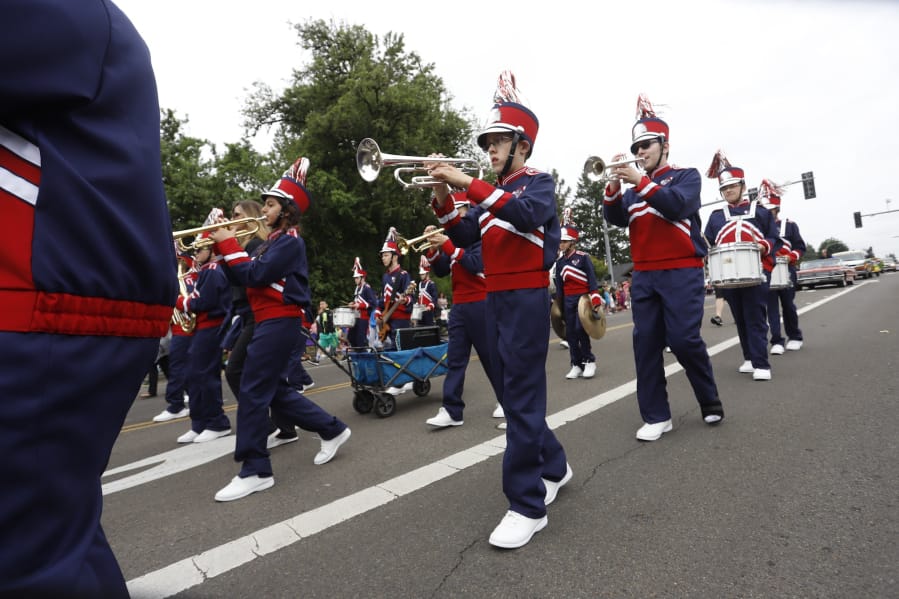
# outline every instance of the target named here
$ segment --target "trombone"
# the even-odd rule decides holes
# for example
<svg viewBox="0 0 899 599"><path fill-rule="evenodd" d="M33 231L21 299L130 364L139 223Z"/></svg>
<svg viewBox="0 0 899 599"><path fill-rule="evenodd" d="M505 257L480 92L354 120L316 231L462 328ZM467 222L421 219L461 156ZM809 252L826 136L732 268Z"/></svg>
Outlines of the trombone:
<svg viewBox="0 0 899 599"><path fill-rule="evenodd" d="M367 182L373 182L378 176L383 167L397 167L393 175L404 189L436 187L445 183L429 176L415 175L407 180L402 179L405 174L427 173L428 169L424 163L446 163L453 164L465 172L476 178L481 178L483 173L482 168L477 160L464 158L425 157L395 155L382 153L377 143L372 138L365 138L360 143L357 149L356 159L357 169L361 177Z"/></svg>
<svg viewBox="0 0 899 599"><path fill-rule="evenodd" d="M405 255L411 250L420 253L426 252L430 246L429 238L434 235L443 232L439 228L411 239L406 239L400 236L397 236L396 243L400 254Z"/></svg>
<svg viewBox="0 0 899 599"><path fill-rule="evenodd" d="M597 156L591 156L586 161L583 169L583 173L586 178L593 182L598 182L607 183L613 179L610 170L616 167L633 164L639 169L641 169L644 158L637 158L609 163L607 163L601 158Z"/></svg>
<svg viewBox="0 0 899 599"><path fill-rule="evenodd" d="M201 238L200 235L205 232L214 230L225 227L231 227L243 224L249 225L251 227L236 232L236 237L240 238L255 235L267 217L261 216L259 217L250 217L217 223L189 229L173 232L173 237L179 250L183 252L194 251L214 245L215 242L209 238ZM189 244L184 242L183 239L189 237L196 238Z"/></svg>

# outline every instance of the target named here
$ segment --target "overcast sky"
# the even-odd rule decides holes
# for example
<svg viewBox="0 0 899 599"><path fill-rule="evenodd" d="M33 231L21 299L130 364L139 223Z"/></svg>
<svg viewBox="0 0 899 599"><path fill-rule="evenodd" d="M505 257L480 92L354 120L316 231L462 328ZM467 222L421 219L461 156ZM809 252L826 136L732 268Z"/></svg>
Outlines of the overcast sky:
<svg viewBox="0 0 899 599"><path fill-rule="evenodd" d="M317 18L361 26L379 37L390 31L403 34L407 49L433 64L460 108L470 108L480 120L489 112L498 73L509 68L541 125L530 165L548 171L555 168L573 189L588 155L606 158L628 149L638 93L645 93L671 128L671 163L706 171L716 150L722 147L733 165L744 167L751 188L767 177L777 182L798 181L803 172L814 171L817 199L804 200L800 183L787 187L781 213L797 222L806 241L817 246L827 237L840 238L853 249L872 246L877 254L899 253L899 212L864 218L864 228L854 229L852 214L899 210L899 194L892 179L899 173L899 1L771 2L761 0L596 2L448 2L406 3L346 0L310 3L264 0L249 2L197 0L117 0L150 46L162 105L189 119L188 134L221 144L241 137L241 109L255 80L280 90L289 82L292 70L308 61L290 24ZM703 203L719 199L715 182L704 178ZM383 149L386 153L423 155L442 148ZM269 148L263 135L255 141L262 151ZM704 222L713 206L702 209Z"/></svg>

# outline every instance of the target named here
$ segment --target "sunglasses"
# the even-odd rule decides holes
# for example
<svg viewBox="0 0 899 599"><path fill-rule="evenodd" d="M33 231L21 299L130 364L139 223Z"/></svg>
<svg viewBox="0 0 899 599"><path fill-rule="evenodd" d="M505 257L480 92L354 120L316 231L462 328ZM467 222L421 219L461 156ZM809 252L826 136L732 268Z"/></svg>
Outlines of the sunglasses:
<svg viewBox="0 0 899 599"><path fill-rule="evenodd" d="M657 138L656 139L644 140L644 141L633 144L632 148L632 153L636 155L639 150L646 150L650 148L653 144L659 141Z"/></svg>

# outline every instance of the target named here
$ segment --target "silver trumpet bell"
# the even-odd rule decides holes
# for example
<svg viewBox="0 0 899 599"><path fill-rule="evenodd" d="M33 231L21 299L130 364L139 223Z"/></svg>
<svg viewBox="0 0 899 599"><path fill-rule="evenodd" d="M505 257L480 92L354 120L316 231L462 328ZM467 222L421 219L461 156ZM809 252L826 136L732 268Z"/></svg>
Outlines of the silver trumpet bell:
<svg viewBox="0 0 899 599"><path fill-rule="evenodd" d="M404 189L435 187L444 183L427 175L414 175L416 173L427 173L428 169L424 164L438 162L454 164L460 169L477 178L482 178L482 168L476 160L464 158L442 158L411 156L405 156L382 153L377 143L372 138L364 138L357 147L356 159L357 169L361 177L367 182L372 182L377 179L383 167L397 167L393 175ZM402 179L405 174L413 175L408 180Z"/></svg>

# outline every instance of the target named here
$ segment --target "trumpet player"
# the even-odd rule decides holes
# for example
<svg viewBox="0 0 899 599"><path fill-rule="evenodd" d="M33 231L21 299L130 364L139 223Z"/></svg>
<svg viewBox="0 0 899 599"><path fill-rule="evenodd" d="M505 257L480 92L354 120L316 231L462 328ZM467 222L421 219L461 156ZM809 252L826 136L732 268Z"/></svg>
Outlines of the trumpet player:
<svg viewBox="0 0 899 599"><path fill-rule="evenodd" d="M434 311L436 306L437 292L436 284L431 280L430 275L431 266L426 255L420 256L419 275L420 279L417 289L417 303L421 309L421 316L416 326L434 326Z"/></svg>
<svg viewBox="0 0 899 599"><path fill-rule="evenodd" d="M153 422L162 422L185 417L190 413L184 397L189 396L188 384L191 378L188 367L188 356L193 336L194 329L185 330L180 322L173 319L171 326L172 337L169 346L169 369L166 381L166 390L165 397L167 408L153 418ZM178 263L184 266L184 272L178 274L183 280L187 294L193 291L198 275L193 257L188 252L177 252Z"/></svg>
<svg viewBox="0 0 899 599"><path fill-rule="evenodd" d="M696 168L675 168L668 164L670 145L668 124L656 116L648 99L640 95L637 105L637 121L633 126L631 151L635 157L643 159L645 174L628 164L614 167L603 197L603 213L606 220L615 226L628 227L634 268L631 290L631 305L634 325L633 341L637 378L637 398L643 424L635 435L640 441L654 441L673 429L667 393L663 357L664 347L669 346L685 370L706 424L717 425L724 415L706 346L700 334L701 321L704 313L705 283L703 260L707 252L699 218L701 178ZM631 186L625 191L621 188L625 183Z"/></svg>
<svg viewBox="0 0 899 599"><path fill-rule="evenodd" d="M454 206L447 185L436 187L432 204L438 219L455 245L466 248L481 240L487 288L485 328L490 358L501 386L499 397L507 421L506 446L503 462L503 490L509 502L508 509L488 539L493 546L510 549L521 547L547 525L547 506L572 475L564 449L545 422L547 386L545 367L550 331L549 272L559 250L560 230L555 197L555 182L551 176L525 165L533 150L539 127L536 115L520 102L513 75L506 71L501 76L488 123L476 138L497 176L497 185L475 178L448 163L434 163L430 176L465 192L465 198L474 204L463 218Z"/></svg>

